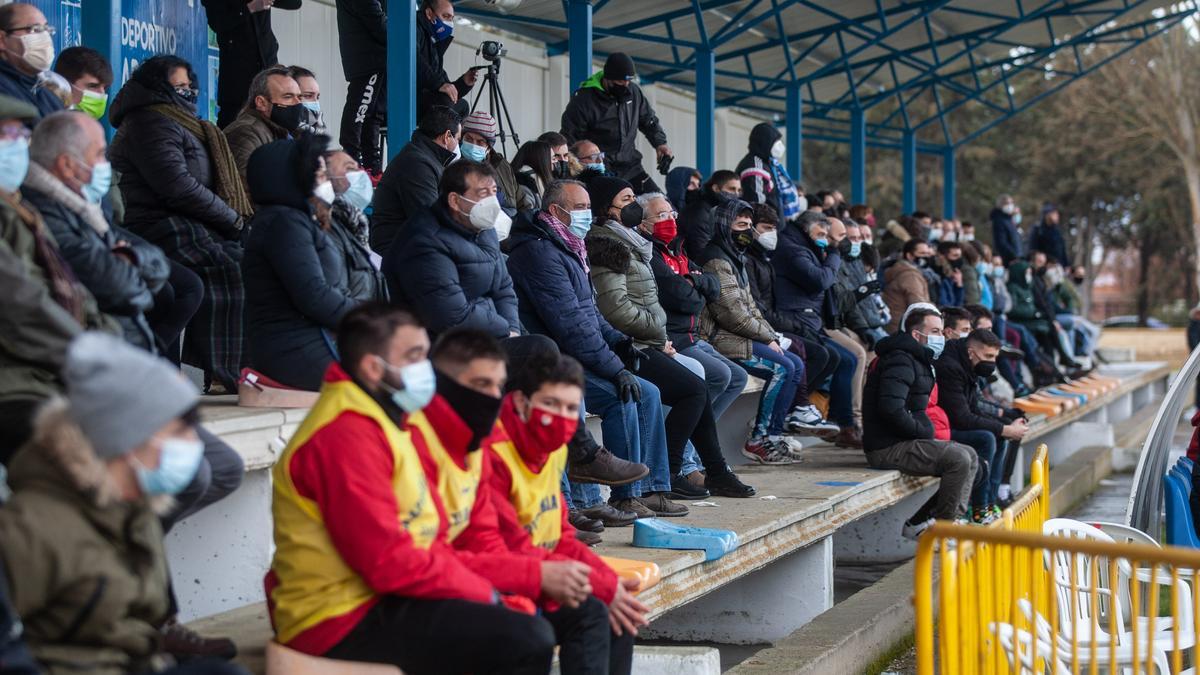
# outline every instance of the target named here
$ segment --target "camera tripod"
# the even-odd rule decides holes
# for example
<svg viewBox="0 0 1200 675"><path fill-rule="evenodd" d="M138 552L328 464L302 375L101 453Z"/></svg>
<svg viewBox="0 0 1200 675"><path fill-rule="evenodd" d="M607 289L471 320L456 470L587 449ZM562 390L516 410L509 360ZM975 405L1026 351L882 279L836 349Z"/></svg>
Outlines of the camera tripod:
<svg viewBox="0 0 1200 675"><path fill-rule="evenodd" d="M505 98L499 83L500 59L496 58L487 64L482 83L471 106L471 113L477 109L480 99L486 91L488 95L489 110L497 121L499 129L498 135L504 156L508 156L506 140L510 134L516 148L520 148L520 141L512 121Z"/></svg>

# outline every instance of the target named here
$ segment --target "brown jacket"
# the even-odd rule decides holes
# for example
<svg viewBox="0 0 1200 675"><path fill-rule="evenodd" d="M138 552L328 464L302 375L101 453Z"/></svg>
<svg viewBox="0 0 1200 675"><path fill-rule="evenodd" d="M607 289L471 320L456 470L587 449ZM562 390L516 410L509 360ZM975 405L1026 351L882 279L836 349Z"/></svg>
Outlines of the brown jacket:
<svg viewBox="0 0 1200 675"><path fill-rule="evenodd" d="M883 297L892 317L886 329L888 333L895 333L906 309L913 303L930 301L928 285L920 269L912 263L904 259L900 259L885 271Z"/></svg>
<svg viewBox="0 0 1200 675"><path fill-rule="evenodd" d="M245 181L248 162L252 153L260 147L274 141L286 139L289 135L286 130L263 116L255 109L242 111L237 117L224 131L241 176Z"/></svg>
<svg viewBox="0 0 1200 675"><path fill-rule="evenodd" d="M728 359L744 360L752 357L752 342L770 343L776 339L775 331L762 315L751 293L748 282L743 286L730 263L723 258L713 257L704 266L704 272L716 275L720 282L720 295L718 300L707 304L701 320L701 336Z"/></svg>

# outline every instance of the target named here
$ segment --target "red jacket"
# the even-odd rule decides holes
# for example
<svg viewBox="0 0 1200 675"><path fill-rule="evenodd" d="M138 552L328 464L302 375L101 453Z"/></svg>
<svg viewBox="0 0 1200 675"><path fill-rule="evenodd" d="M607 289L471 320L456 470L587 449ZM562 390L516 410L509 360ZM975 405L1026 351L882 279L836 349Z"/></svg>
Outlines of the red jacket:
<svg viewBox="0 0 1200 675"><path fill-rule="evenodd" d="M1200 409L1191 417L1191 424L1194 428L1193 434L1186 450L1186 456L1194 462L1200 462Z"/></svg>
<svg viewBox="0 0 1200 675"><path fill-rule="evenodd" d="M936 381L932 388L927 409L927 414L931 421L934 427L934 438L937 440L949 441L951 438L951 431L949 419L947 414L942 408L938 406L938 387Z"/></svg>

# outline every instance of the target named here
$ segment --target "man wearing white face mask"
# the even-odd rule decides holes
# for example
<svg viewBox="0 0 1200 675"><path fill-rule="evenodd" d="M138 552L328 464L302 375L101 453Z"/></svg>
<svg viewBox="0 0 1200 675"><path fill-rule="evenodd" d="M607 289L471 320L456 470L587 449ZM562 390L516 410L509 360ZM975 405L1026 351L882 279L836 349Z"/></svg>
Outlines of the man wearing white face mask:
<svg viewBox="0 0 1200 675"><path fill-rule="evenodd" d="M782 133L771 124L764 122L755 126L750 133L748 152L738 165L736 170L742 182L742 198L752 204L767 204L776 210L784 224L792 222L809 206L803 194L803 189L795 184L782 164L785 148Z"/></svg>
<svg viewBox="0 0 1200 675"><path fill-rule="evenodd" d="M0 6L0 93L33 104L41 117L64 108L62 101L47 89L42 87L35 88L40 73L49 70L54 60L54 27L49 25L44 14L35 5L24 3L14 3Z"/></svg>
<svg viewBox="0 0 1200 675"><path fill-rule="evenodd" d="M410 219L385 256L382 267L393 299L412 308L433 335L440 334L450 328L460 326L483 331L498 339L520 334L516 296L498 243L507 237L513 221L502 211L496 196L497 188L494 170L489 165L463 161L452 164L442 175L437 201L433 206Z"/></svg>
<svg viewBox="0 0 1200 675"><path fill-rule="evenodd" d="M349 295L359 301L387 300L386 280L378 269L380 258L368 249L369 221L363 210L370 204L373 197L373 189L370 178L355 159L341 149L326 153L325 159L329 178L336 197L331 208L331 226L327 232L335 244L342 252L345 264L345 282Z"/></svg>

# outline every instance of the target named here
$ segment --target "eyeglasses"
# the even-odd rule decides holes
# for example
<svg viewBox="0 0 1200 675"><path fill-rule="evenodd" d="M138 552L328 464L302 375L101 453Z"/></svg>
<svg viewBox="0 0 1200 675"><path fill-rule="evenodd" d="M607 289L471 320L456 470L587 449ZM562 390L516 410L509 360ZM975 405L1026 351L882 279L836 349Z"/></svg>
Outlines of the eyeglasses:
<svg viewBox="0 0 1200 675"><path fill-rule="evenodd" d="M29 139L31 135L31 131L23 124L18 122L11 122L6 124L0 125L0 140L11 141L22 139Z"/></svg>
<svg viewBox="0 0 1200 675"><path fill-rule="evenodd" d="M15 34L21 32L25 32L33 34L46 33L52 36L56 34L56 30L55 27L48 24L33 24L24 26L10 28L5 31L10 34Z"/></svg>
<svg viewBox="0 0 1200 675"><path fill-rule="evenodd" d="M655 222L659 222L670 219L673 220L678 218L678 212L671 210L673 211L664 211L654 215Z"/></svg>
<svg viewBox="0 0 1200 675"><path fill-rule="evenodd" d="M593 154L579 157L580 162L601 162L605 160L605 152L600 152Z"/></svg>

